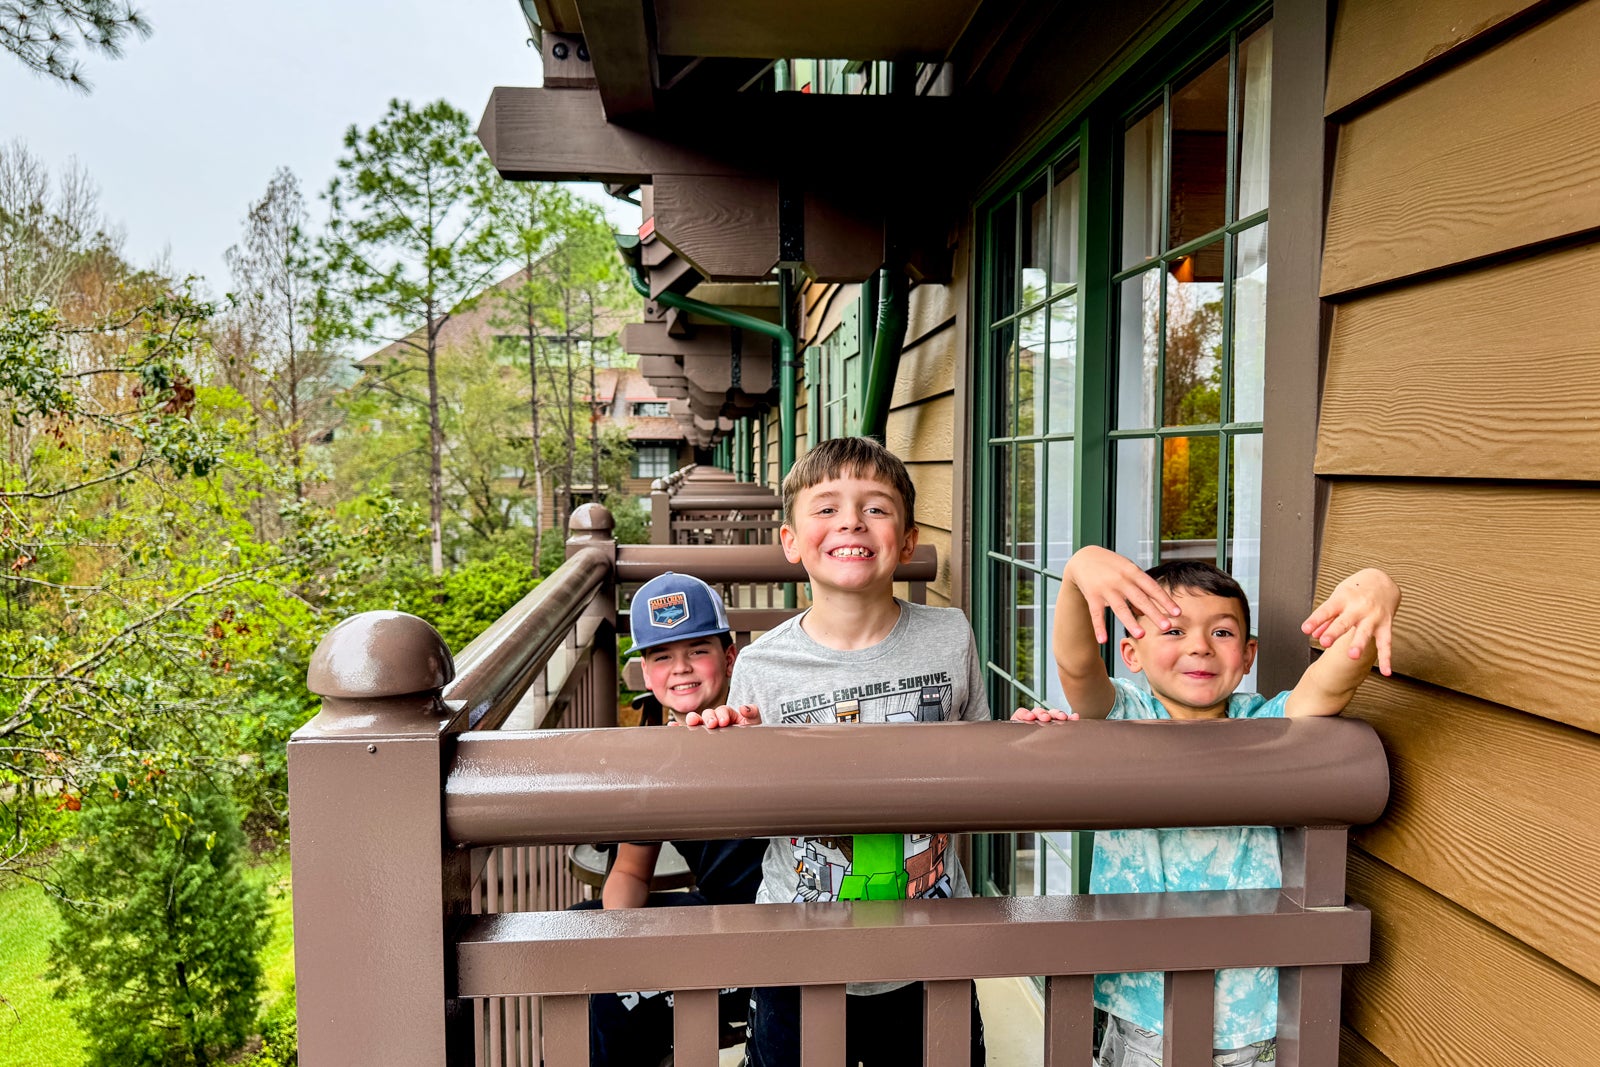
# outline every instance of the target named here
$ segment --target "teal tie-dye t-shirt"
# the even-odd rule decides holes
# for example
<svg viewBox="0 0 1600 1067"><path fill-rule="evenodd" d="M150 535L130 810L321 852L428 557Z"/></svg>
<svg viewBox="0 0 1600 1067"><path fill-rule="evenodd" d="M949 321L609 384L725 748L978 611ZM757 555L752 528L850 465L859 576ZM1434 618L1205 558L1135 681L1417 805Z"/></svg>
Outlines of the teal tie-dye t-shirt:
<svg viewBox="0 0 1600 1067"><path fill-rule="evenodd" d="M1090 893L1132 893L1264 888L1281 888L1279 831L1272 827L1222 827L1099 831L1095 834ZM1277 969L1260 967L1219 970L1215 986L1214 1047L1233 1049L1273 1037L1277 1029ZM1100 1008L1153 1033L1163 1030L1163 975L1159 971L1095 975L1095 1003ZM1117 697L1108 719L1170 719L1170 714L1152 694L1127 681L1114 678ZM1288 692L1268 699L1257 694L1236 693L1229 698L1228 718L1283 718Z"/></svg>

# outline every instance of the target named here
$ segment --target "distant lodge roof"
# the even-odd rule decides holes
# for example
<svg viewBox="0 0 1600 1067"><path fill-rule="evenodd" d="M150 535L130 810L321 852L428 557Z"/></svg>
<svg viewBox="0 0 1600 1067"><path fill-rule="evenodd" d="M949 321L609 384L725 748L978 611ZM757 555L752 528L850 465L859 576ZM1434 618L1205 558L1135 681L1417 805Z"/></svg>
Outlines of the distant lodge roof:
<svg viewBox="0 0 1600 1067"><path fill-rule="evenodd" d="M681 441L685 437L683 425L676 419L670 416L636 416L630 420L627 432L629 440Z"/></svg>

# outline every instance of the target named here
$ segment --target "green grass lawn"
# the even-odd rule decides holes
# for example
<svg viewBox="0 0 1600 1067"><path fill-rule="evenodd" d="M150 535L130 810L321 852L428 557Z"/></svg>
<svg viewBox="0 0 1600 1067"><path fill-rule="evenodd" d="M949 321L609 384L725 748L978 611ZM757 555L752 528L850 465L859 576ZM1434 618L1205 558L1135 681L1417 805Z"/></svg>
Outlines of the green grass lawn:
<svg viewBox="0 0 1600 1067"><path fill-rule="evenodd" d="M53 984L44 977L49 940L60 926L56 911L45 890L32 882L17 881L0 891L0 996L7 1002L0 1005L0 1067L82 1067L84 1040L74 1021L75 1003L52 997ZM271 935L262 957L264 976L262 1011L278 1001L293 985L292 923L288 852L266 855L249 873L267 887Z"/></svg>
<svg viewBox="0 0 1600 1067"><path fill-rule="evenodd" d="M0 891L0 993L9 1003L0 1006L0 1067L78 1067L83 1058L83 1039L74 1021L75 1004L52 997L53 984L44 977L49 940L59 929L58 915L45 890L34 882L18 881Z"/></svg>

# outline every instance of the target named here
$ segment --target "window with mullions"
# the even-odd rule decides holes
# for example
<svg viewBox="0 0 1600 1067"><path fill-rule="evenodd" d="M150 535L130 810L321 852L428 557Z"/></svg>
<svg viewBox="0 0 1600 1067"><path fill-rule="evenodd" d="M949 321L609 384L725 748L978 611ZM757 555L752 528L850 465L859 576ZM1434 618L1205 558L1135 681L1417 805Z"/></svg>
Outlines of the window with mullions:
<svg viewBox="0 0 1600 1067"><path fill-rule="evenodd" d="M1112 546L1143 566L1176 559L1210 560L1237 577L1255 607L1258 601L1262 407L1267 230L1266 212L1271 25L1232 38L1186 76L1163 85L1157 95L1131 114L1123 129L1118 201L1121 209L1120 244L1114 276L1114 400L1110 430Z"/></svg>
<svg viewBox="0 0 1600 1067"><path fill-rule="evenodd" d="M1255 607L1258 587L1271 28L1258 20L1196 51L1171 79L1137 85L1113 130L1086 121L982 211L982 412L978 595L986 609L976 616L995 714L1020 706L1065 704L1049 650L1052 615L1063 565L1080 542L1110 545L1144 566L1179 558L1206 558L1235 573ZM1068 834L986 835L980 869L988 893L1067 893L1085 877ZM1114 165L1080 169L1083 144Z"/></svg>

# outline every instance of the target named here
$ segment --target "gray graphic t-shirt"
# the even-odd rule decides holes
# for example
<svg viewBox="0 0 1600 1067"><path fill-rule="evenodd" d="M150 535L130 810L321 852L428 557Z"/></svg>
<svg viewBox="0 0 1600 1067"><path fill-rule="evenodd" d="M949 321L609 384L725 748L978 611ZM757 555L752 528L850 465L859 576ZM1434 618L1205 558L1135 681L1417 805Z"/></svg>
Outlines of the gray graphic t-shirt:
<svg viewBox="0 0 1600 1067"><path fill-rule="evenodd" d="M902 613L886 639L864 650L835 650L819 644L805 633L799 615L765 634L738 655L730 685L729 704L755 704L767 725L935 722L990 719L972 631L965 615L957 609L928 607L897 600ZM967 882L945 833L908 833L890 859L878 854L862 863L874 869L856 871L852 837L772 839L764 858L757 903L828 901L875 896L860 887L887 879L899 883L893 896L904 898L970 896ZM851 993L875 993L897 988L901 983L858 983L848 986ZM886 862L898 870L879 870Z"/></svg>

